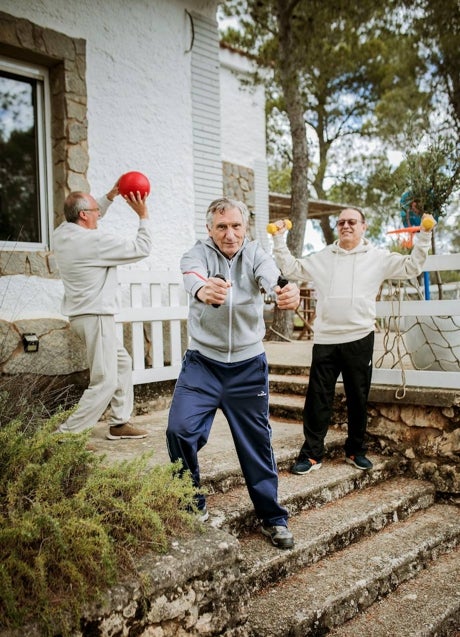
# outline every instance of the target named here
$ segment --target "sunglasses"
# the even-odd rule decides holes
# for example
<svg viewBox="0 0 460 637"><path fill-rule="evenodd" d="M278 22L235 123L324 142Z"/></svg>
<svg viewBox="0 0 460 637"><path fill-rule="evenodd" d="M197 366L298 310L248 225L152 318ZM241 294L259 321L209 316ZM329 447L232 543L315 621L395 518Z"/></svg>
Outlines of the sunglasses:
<svg viewBox="0 0 460 637"><path fill-rule="evenodd" d="M359 223L364 223L360 220L352 219L342 219L344 220L339 220L335 226L340 228L343 227L347 224L352 227L356 226Z"/></svg>

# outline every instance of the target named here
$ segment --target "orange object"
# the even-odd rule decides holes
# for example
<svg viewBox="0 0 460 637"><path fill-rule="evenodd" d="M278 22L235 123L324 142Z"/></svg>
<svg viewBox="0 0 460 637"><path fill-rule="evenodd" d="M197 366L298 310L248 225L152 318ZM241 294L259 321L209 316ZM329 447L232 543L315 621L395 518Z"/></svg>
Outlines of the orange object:
<svg viewBox="0 0 460 637"><path fill-rule="evenodd" d="M267 232L270 234L274 234L280 229L276 223L269 223L267 226ZM285 226L288 231L292 228L292 223L290 219L284 219L283 221Z"/></svg>
<svg viewBox="0 0 460 637"><path fill-rule="evenodd" d="M411 226L407 227L401 228L395 230L389 231L387 231L387 234L393 234L408 233L412 233L419 232L420 230L420 226Z"/></svg>
<svg viewBox="0 0 460 637"><path fill-rule="evenodd" d="M409 249L413 248L413 233L420 232L420 226L410 226L408 227L400 228L392 231L388 231L387 234L394 234L409 233L409 237L406 239L402 239L401 243L401 247Z"/></svg>

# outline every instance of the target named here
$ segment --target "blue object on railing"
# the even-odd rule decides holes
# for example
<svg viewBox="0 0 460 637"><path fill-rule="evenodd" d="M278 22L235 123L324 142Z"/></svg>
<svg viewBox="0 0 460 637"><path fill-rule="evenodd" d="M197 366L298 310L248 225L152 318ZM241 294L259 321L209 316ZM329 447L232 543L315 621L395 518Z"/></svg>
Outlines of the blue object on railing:
<svg viewBox="0 0 460 637"><path fill-rule="evenodd" d="M424 287L425 293L425 300L430 300L430 279L429 272L423 272Z"/></svg>

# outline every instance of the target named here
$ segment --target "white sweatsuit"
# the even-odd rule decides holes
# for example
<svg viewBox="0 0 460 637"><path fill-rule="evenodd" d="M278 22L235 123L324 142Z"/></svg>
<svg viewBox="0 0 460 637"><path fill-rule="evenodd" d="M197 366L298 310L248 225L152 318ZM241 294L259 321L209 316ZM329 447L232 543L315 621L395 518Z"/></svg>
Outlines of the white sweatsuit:
<svg viewBox="0 0 460 637"><path fill-rule="evenodd" d="M119 309L117 266L137 262L149 255L152 243L149 219L140 219L136 238L128 239L124 236L109 234L105 229L87 229L75 223L65 221L55 231L53 237L54 252L64 286L64 296L62 304L62 313L68 316L73 329L85 343L90 373L90 384L83 394L76 410L60 428L62 433L78 433L95 426L110 402L112 413L109 426L125 423L130 419L133 406L132 364L130 356L116 337L114 316ZM102 216L107 210L111 201L105 197L98 201Z"/></svg>
<svg viewBox="0 0 460 637"><path fill-rule="evenodd" d="M431 242L431 233L421 232L410 255L403 255L374 247L365 239L351 251L340 248L337 242L308 257L297 259L291 255L281 236L274 235L275 259L284 276L291 280L312 281L317 295L316 316L313 327L314 341L308 387L303 414L304 434L305 439L299 454L298 462L312 461L321 462L325 451L324 442L332 415L335 386L338 376L342 374L347 403L348 434L344 447L346 456L364 456L366 451L365 438L367 423L367 404L372 372L372 354L376 313L376 297L384 279L408 279L421 273Z"/></svg>

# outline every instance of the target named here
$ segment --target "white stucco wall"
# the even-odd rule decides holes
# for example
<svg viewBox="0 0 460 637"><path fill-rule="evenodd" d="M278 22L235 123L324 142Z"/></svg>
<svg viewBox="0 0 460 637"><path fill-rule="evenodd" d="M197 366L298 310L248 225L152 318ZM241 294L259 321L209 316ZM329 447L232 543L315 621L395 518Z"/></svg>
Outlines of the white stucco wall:
<svg viewBox="0 0 460 637"><path fill-rule="evenodd" d="M76 3L60 0L1 0L0 10L76 38L85 38L87 58L86 78L88 99L88 138L90 162L88 174L92 195L98 196L105 193L121 174L129 170L139 170L150 178L152 189L149 204L156 242L148 263L156 269L178 269L181 255L195 241L192 139L191 76L190 60L191 26L186 10L214 19L218 0L80 0ZM121 198L117 198L102 223L116 232L134 235L138 220ZM49 315L52 311L39 300L46 295L46 289L42 295L29 294L28 308L23 307L22 315L42 313ZM60 281L43 281L53 300L59 292ZM3 296L0 311L3 317L11 315L13 308L9 308L6 299L13 295ZM10 292L24 281L2 281Z"/></svg>
<svg viewBox="0 0 460 637"><path fill-rule="evenodd" d="M221 104L222 126L222 156L223 160L253 168L257 160L266 161L265 106L265 98L263 86L244 86L240 79L249 80L252 67L249 59L228 49L221 47L220 52L221 76Z"/></svg>
<svg viewBox="0 0 460 637"><path fill-rule="evenodd" d="M255 174L255 194L256 236L268 250L267 236L265 229L268 219L268 181L266 155L265 94L262 86L252 86L250 81L253 70L253 64L248 58L236 52L220 47L221 83L222 160L251 168Z"/></svg>

